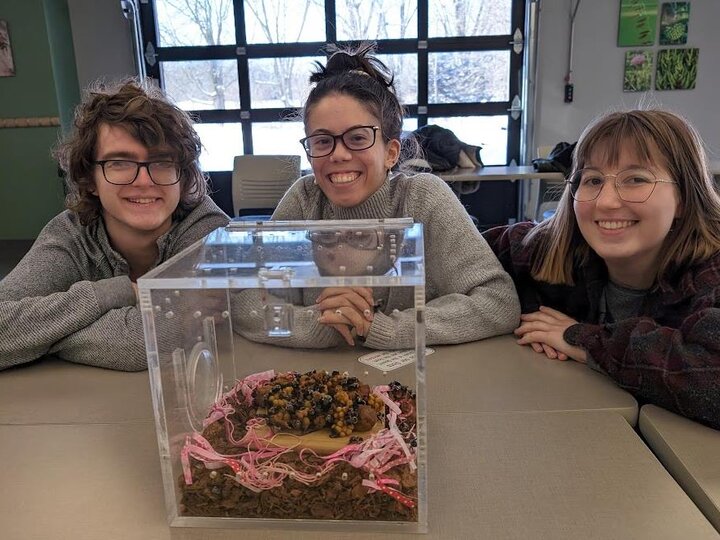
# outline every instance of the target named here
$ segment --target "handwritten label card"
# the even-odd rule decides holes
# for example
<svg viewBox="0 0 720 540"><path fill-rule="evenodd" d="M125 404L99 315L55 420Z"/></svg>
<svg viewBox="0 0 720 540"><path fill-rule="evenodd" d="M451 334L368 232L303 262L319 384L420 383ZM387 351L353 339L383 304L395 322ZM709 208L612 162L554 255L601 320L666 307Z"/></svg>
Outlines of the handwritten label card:
<svg viewBox="0 0 720 540"><path fill-rule="evenodd" d="M397 369L415 361L415 350L396 350L394 351L378 351L361 356L358 360L362 363L385 372ZM435 352L432 348L426 348L425 353L427 356Z"/></svg>

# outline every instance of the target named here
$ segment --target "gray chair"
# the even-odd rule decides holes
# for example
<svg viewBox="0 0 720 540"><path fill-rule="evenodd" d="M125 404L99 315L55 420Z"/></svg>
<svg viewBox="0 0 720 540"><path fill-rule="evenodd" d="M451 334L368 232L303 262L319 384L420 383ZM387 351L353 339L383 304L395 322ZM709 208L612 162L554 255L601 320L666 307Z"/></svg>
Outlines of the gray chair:
<svg viewBox="0 0 720 540"><path fill-rule="evenodd" d="M300 155L243 155L234 157L234 163L232 179L232 188L233 208L235 216L248 218L250 216L267 219L291 184L300 177Z"/></svg>
<svg viewBox="0 0 720 540"><path fill-rule="evenodd" d="M557 209L561 197L565 189L565 181L539 180L533 180L532 184L537 183L535 187L531 187L531 197L535 197L534 203L533 207L527 206L534 209L534 215L529 215L526 217L533 217L535 221L540 222L552 216ZM554 147L552 146L540 146L537 150L537 157L547 157Z"/></svg>

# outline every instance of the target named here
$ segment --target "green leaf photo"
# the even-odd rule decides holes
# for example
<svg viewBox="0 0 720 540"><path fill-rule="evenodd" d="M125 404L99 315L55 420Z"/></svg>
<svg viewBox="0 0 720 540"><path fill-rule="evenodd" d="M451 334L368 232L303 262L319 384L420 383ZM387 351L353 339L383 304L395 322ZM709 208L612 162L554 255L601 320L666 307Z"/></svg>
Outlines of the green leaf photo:
<svg viewBox="0 0 720 540"><path fill-rule="evenodd" d="M658 0L621 0L620 9L620 15L618 33L618 47L631 46L644 46L653 45L655 41L655 37L658 13Z"/></svg>
<svg viewBox="0 0 720 540"><path fill-rule="evenodd" d="M656 90L682 90L693 89L696 83L699 52L699 48L678 48L674 49L663 49L658 52L657 59L656 81L655 86Z"/></svg>

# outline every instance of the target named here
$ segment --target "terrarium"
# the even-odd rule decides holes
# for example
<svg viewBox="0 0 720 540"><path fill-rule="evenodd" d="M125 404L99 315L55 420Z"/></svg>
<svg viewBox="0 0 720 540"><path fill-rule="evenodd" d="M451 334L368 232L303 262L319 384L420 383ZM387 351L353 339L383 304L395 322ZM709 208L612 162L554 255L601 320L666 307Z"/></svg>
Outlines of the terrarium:
<svg viewBox="0 0 720 540"><path fill-rule="evenodd" d="M235 222L214 232L138 280L168 519L172 526L227 527L260 526L356 529L423 532L427 529L425 412L424 259L422 226L407 219L327 221Z"/></svg>

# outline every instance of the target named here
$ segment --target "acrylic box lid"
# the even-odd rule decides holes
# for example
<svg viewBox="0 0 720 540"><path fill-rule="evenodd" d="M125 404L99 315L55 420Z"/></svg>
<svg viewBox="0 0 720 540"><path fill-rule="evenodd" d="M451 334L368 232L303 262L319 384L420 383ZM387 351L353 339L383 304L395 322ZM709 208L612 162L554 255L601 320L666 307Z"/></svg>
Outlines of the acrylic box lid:
<svg viewBox="0 0 720 540"><path fill-rule="evenodd" d="M140 288L278 288L352 286L424 286L424 256L422 224L413 223L411 218L377 220L352 220L233 222L214 231L200 241L145 275L138 281Z"/></svg>

